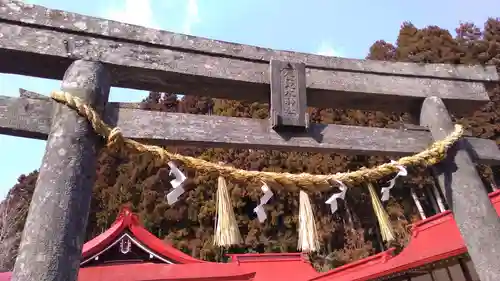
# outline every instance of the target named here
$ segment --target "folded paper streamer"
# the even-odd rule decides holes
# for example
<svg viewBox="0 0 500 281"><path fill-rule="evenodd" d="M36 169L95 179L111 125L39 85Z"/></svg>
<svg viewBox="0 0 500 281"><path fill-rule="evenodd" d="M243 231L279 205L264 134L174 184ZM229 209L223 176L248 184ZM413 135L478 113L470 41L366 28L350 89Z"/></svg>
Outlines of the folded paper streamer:
<svg viewBox="0 0 500 281"><path fill-rule="evenodd" d="M267 215L263 207L273 196L273 192L272 191L265 182L264 182L261 188L263 195L260 199L260 203L254 209L254 211L257 215L258 219L261 223L265 221L267 219Z"/></svg>
<svg viewBox="0 0 500 281"><path fill-rule="evenodd" d="M399 170L395 177L389 181L388 180L389 186L381 188L381 201L384 202L390 199L390 191L395 185L396 179L401 176L407 176L408 173L405 167L401 165L396 165L398 163L392 159L391 162L393 165L394 163Z"/></svg>
<svg viewBox="0 0 500 281"><path fill-rule="evenodd" d="M347 191L347 186L340 181L336 180L339 185L339 188L341 192L333 194L330 198L327 199L325 203L330 205L331 211L333 215L337 210L338 208L338 204L337 199L345 200L344 199Z"/></svg>
<svg viewBox="0 0 500 281"><path fill-rule="evenodd" d="M178 168L173 162L168 162L168 166L170 167L170 175L173 175L175 178L172 180L170 182L173 188L167 195L167 202L170 206L171 205L178 201L178 199L184 192L183 186L186 180L186 176Z"/></svg>

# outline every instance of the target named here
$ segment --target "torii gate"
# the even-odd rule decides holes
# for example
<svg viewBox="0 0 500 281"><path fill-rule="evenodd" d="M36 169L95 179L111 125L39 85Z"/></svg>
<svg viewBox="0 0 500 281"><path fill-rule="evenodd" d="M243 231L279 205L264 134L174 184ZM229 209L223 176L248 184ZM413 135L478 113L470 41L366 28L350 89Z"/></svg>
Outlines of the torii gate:
<svg viewBox="0 0 500 281"><path fill-rule="evenodd" d="M448 112L470 113L489 101L486 84L499 81L495 67L436 65L424 65L345 59L267 49L200 38L161 31L54 10L13 0L0 0L0 72L58 79L62 79L62 90L80 98L100 110L108 123L119 126L125 136L164 145L181 143L245 148L278 149L325 152L347 152L363 154L407 155L421 151L433 140L441 139L452 131L454 126ZM47 140L47 147L29 212L13 277L14 281L55 280L76 280L95 172L98 139L86 120L67 107L44 100L0 97L0 133ZM497 240L500 224L473 163L498 164L500 160L498 148L492 140L466 138L458 142L442 166L438 178L479 275L483 281L500 280L500 244ZM271 120L264 120L145 112L107 103L110 86L114 86L263 102L271 101ZM305 106L313 106L417 113L423 128L416 130L399 130L349 126L309 124Z"/></svg>

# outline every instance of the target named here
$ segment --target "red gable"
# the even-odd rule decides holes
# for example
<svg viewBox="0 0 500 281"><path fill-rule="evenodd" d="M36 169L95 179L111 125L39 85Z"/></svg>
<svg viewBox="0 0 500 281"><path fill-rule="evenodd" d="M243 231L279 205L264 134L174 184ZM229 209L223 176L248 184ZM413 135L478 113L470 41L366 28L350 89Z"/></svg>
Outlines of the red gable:
<svg viewBox="0 0 500 281"><path fill-rule="evenodd" d="M107 231L88 242L83 247L81 268L78 281L95 281L116 280L127 281L150 280L223 280L227 281L234 280L276 281L280 280L295 281L365 281L388 277L419 269L420 267L450 258L454 258L466 253L466 249L451 212L445 212L416 223L413 228L411 240L406 248L398 255L393 255L394 249L389 250L335 269L325 273L317 273L302 253L232 254L230 263L216 263L199 260L187 255L148 232L141 224L136 215L125 207L114 223ZM500 215L500 190L489 195L493 204ZM12 273L0 273L0 281L9 281ZM121 257L129 256L134 258L122 259Z"/></svg>
<svg viewBox="0 0 500 281"><path fill-rule="evenodd" d="M200 263L205 263L205 261L196 259L186 254L160 239L155 236L145 229L139 221L138 217L127 208L123 208L116 220L108 230L84 244L82 252L82 267L91 259L98 256L98 254L104 251L115 242L122 241L123 235L127 235L128 240L133 240L134 243L141 245L149 252L167 263L183 264Z"/></svg>

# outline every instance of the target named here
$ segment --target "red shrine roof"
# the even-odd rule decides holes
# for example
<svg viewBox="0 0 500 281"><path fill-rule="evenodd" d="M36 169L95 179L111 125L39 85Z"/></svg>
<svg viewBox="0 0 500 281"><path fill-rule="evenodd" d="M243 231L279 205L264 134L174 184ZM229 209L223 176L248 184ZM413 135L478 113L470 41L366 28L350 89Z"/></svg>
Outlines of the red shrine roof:
<svg viewBox="0 0 500 281"><path fill-rule="evenodd" d="M208 280L235 281L244 280L267 281L281 280L300 281L306 280L318 274L302 253L256 254L232 254L230 263L222 263L208 262L191 257L147 231L140 222L136 214L132 213L128 208L123 208L115 221L108 230L83 245L81 265L78 281L100 281L117 280L124 281L157 280L165 281L176 280L194 281L199 280ZM0 273L0 281L10 281L11 273ZM121 256L132 255L140 259L120 259Z"/></svg>
<svg viewBox="0 0 500 281"><path fill-rule="evenodd" d="M466 247L451 212L447 211L424 220L420 221L413 225L411 239L406 248L404 248L400 254L393 256L394 248L352 263L339 267L309 280L310 281L367 281L398 274L418 269L420 267L447 259L459 256L467 253ZM500 190L488 194L491 200L499 215L500 215Z"/></svg>
<svg viewBox="0 0 500 281"><path fill-rule="evenodd" d="M278 281L282 280L291 281L306 281L319 274L312 266L308 260L307 254L303 253L271 253L255 254L230 254L231 263L235 263L245 270L256 271L256 276L251 280L258 281Z"/></svg>
<svg viewBox="0 0 500 281"><path fill-rule="evenodd" d="M208 262L194 258L184 253L147 231L140 222L136 214L132 213L128 208L123 208L114 224L105 232L84 244L82 252L82 261L79 280L121 280L125 281L146 280L252 280L260 281L275 280L276 270L281 271L284 278L291 280L305 280L318 274L301 253L271 254L245 254L231 255L231 263L220 263ZM164 263L139 263L115 265L111 268L107 266L86 266L93 260L125 236L133 242L146 248L150 254L150 258L156 258ZM302 278L298 279L292 276L299 276Z"/></svg>
<svg viewBox="0 0 500 281"><path fill-rule="evenodd" d="M298 281L367 281L411 271L426 265L465 254L466 248L451 213L447 211L419 222L413 226L411 239L406 248L398 255L393 255L394 248L324 273L317 273L308 261L305 254L299 253L237 254L229 255L231 259L229 263L216 263L199 260L185 254L147 231L140 223L137 216L125 207L109 230L84 244L78 281L97 281L118 280L123 281L156 280L168 281L172 280L222 280L227 281L238 280L273 281L277 280ZM131 253L139 249L148 254L139 261L130 260L121 262L116 260L117 255ZM498 213L500 214L500 190L489 195ZM0 274L0 281L9 281L11 276L10 272ZM101 260L114 259L113 263L107 264ZM110 251L116 256L110 259Z"/></svg>

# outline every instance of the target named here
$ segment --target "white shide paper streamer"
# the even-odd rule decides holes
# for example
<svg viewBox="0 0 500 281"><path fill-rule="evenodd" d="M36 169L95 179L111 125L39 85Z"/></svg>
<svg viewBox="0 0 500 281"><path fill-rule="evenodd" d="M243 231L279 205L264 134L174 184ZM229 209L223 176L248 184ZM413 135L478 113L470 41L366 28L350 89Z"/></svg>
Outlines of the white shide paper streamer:
<svg viewBox="0 0 500 281"><path fill-rule="evenodd" d="M401 165L396 165L399 170L395 177L389 181L388 180L389 186L381 188L381 201L384 202L390 199L390 191L395 185L396 179L401 176L407 176L407 171L405 167ZM393 164L396 164L397 162L393 160L391 160L392 165Z"/></svg>
<svg viewBox="0 0 500 281"><path fill-rule="evenodd" d="M330 205L331 211L333 215L337 210L338 208L337 198L338 199L344 200L347 190L347 186L340 181L336 180L339 185L339 188L341 192L333 194L330 198L327 199L325 203Z"/></svg>
<svg viewBox="0 0 500 281"><path fill-rule="evenodd" d="M178 199L184 192L183 186L186 179L186 177L178 167L172 162L168 162L168 166L170 167L170 175L173 175L175 178L172 180L170 182L173 188L167 195L167 202L170 206L171 205L178 201Z"/></svg>
<svg viewBox="0 0 500 281"><path fill-rule="evenodd" d="M254 211L257 215L258 219L261 223L265 221L267 219L267 215L263 207L272 198L273 194L272 190L267 186L264 182L261 188L263 195L260 199L260 201L259 205L254 208Z"/></svg>

